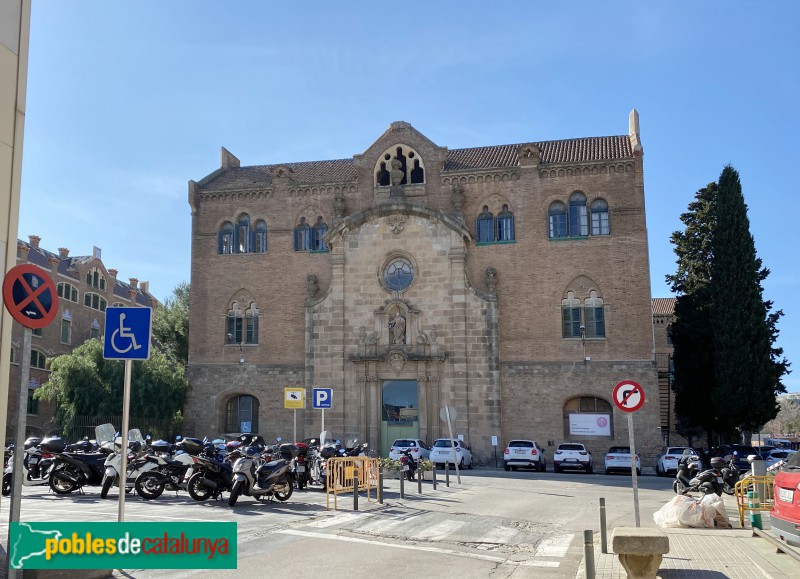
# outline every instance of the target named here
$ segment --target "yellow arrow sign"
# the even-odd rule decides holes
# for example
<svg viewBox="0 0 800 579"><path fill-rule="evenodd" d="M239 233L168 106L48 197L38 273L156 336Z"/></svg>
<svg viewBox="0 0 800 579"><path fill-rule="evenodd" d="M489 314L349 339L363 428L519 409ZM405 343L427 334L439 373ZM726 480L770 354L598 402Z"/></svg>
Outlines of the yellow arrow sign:
<svg viewBox="0 0 800 579"><path fill-rule="evenodd" d="M285 387L284 403L284 407L288 409L300 409L304 408L305 398L305 389L294 387Z"/></svg>

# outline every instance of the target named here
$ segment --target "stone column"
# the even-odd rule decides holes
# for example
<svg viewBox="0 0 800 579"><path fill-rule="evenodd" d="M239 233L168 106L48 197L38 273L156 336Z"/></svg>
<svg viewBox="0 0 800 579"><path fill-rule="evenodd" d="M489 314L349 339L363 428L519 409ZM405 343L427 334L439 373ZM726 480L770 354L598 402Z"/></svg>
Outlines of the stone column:
<svg viewBox="0 0 800 579"><path fill-rule="evenodd" d="M419 365L417 378L418 388L418 410L419 432L419 437L425 441L429 441L429 432L428 423L429 419L428 410L427 396L428 386L428 378L425 367L425 362L420 362Z"/></svg>
<svg viewBox="0 0 800 579"><path fill-rule="evenodd" d="M381 394L378 385L378 377L374 372L366 377L369 398L367 424L368 424L368 431L366 434L369 444L369 448L380 452L380 419L381 421L380 404Z"/></svg>

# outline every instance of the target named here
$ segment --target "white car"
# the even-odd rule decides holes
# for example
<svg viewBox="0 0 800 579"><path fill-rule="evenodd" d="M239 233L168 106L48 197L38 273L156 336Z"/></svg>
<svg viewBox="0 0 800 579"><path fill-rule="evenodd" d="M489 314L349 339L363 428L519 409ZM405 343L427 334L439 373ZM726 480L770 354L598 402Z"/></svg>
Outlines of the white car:
<svg viewBox="0 0 800 579"><path fill-rule="evenodd" d="M445 463L453 464L453 449L449 438L436 439L430 451L430 460L440 468L444 468ZM456 461L460 468L472 469L472 460L471 449L463 441L455 440Z"/></svg>
<svg viewBox="0 0 800 579"><path fill-rule="evenodd" d="M782 461L786 460L793 455L797 451L786 449L775 449L770 451L765 460L767 469L773 466Z"/></svg>
<svg viewBox="0 0 800 579"><path fill-rule="evenodd" d="M631 452L629 446L614 446L609 449L605 456L605 473L609 474L614 471L631 472ZM641 475L640 455L636 454L636 467L637 475Z"/></svg>
<svg viewBox="0 0 800 579"><path fill-rule="evenodd" d="M511 440L505 450L504 455L504 469L507 471L512 470L516 471L519 468L531 468L542 472L546 471L546 459L543 451L535 441L531 440Z"/></svg>
<svg viewBox="0 0 800 579"><path fill-rule="evenodd" d="M561 443L558 447L554 454L553 458L554 472L561 472L566 468L574 468L583 470L587 473L593 473L592 456L583 443Z"/></svg>
<svg viewBox="0 0 800 579"><path fill-rule="evenodd" d="M404 451L410 451L415 460L428 459L430 455L430 450L424 442L420 439L396 439L392 444L390 449L389 458L395 460L399 460Z"/></svg>
<svg viewBox="0 0 800 579"><path fill-rule="evenodd" d="M682 446L676 446L672 447L666 447L661 455L658 456L656 467L656 472L657 476L665 476L677 473L678 466L678 462L685 450L689 450L692 454L696 454L696 451L690 447Z"/></svg>

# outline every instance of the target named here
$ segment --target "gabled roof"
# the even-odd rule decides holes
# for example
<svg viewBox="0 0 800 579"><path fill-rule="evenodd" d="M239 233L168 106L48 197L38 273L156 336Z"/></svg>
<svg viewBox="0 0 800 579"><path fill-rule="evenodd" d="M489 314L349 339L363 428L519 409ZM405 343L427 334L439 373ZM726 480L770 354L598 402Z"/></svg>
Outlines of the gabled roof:
<svg viewBox="0 0 800 579"><path fill-rule="evenodd" d="M273 172L281 168L290 170L292 182L299 184L352 182L358 178L353 159L288 163L231 168L201 185L202 190L229 190L255 188L272 185ZM634 158L628 135L582 138L534 143L541 148L541 165L598 161L611 161ZM518 150L521 144L502 145L448 150L443 172L452 172L482 169L500 169L519 166Z"/></svg>
<svg viewBox="0 0 800 579"><path fill-rule="evenodd" d="M672 297L670 298L652 298L652 309L654 315L674 315L675 304L676 298Z"/></svg>

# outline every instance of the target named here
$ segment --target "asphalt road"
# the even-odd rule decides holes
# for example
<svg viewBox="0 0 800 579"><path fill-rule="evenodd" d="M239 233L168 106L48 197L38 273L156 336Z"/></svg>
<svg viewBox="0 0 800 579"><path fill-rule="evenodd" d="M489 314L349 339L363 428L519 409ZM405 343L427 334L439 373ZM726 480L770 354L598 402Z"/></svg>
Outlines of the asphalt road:
<svg viewBox="0 0 800 579"><path fill-rule="evenodd" d="M165 493L157 501L147 501L127 495L125 521L236 521L238 530L238 571L201 571L129 570L115 571L118 578L193 577L306 575L311 572L329 578L357 579L389 576L453 578L490 577L575 577L583 552L583 530L599 531L599 497L605 497L608 527L634 524L634 503L630 476L604 474L509 472L487 468L463 472L460 486L453 475L448 489L440 472L437 491L426 481L420 496L417 483L406 483L406 496L400 499L398 480L387 480L383 505L360 494L359 511L354 513L352 495L338 497L338 511L326 510L324 493L317 489L295 492L287 502L264 503L244 496L233 509L224 501L195 502L185 493ZM88 487L83 495L57 496L46 487L25 487L23 493L21 521L117 521L116 488L105 501L99 498L99 487ZM672 497L670 478L639 477L639 505L643 525L652 527L652 514ZM3 499L1 511L5 521L0 525L3 547L7 546L9 500Z"/></svg>

